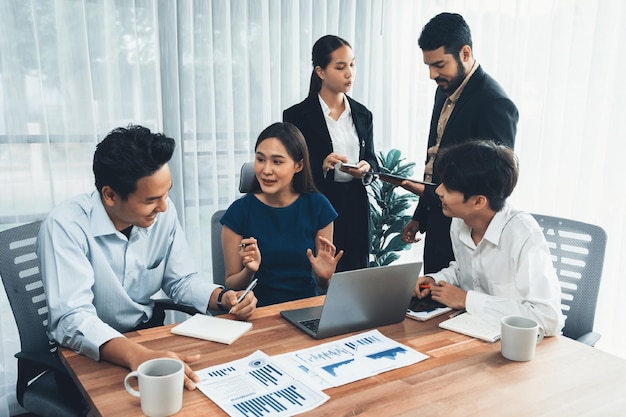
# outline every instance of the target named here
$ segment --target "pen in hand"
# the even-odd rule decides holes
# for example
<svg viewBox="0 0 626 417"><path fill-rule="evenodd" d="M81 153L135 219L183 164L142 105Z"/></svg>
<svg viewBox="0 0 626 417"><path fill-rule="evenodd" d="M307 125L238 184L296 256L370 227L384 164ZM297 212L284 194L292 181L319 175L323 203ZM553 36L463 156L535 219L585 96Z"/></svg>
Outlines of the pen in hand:
<svg viewBox="0 0 626 417"><path fill-rule="evenodd" d="M251 282L241 295L238 297L236 305L237 303L238 305L252 289L257 285L258 279L256 278L251 281ZM231 313L234 306L229 310L229 314Z"/></svg>

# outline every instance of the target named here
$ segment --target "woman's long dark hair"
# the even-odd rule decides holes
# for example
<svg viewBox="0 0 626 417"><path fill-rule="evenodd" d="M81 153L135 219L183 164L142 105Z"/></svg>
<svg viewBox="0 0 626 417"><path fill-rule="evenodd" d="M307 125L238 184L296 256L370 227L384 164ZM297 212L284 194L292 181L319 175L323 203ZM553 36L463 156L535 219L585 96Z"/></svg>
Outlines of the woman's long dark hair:
<svg viewBox="0 0 626 417"><path fill-rule="evenodd" d="M351 45L346 40L334 35L325 35L316 41L312 50L312 62L313 68L310 81L309 97L310 96L318 94L322 86L322 82L316 72L315 68L318 66L324 70L330 62L332 53L336 50L343 46L347 46L352 49Z"/></svg>

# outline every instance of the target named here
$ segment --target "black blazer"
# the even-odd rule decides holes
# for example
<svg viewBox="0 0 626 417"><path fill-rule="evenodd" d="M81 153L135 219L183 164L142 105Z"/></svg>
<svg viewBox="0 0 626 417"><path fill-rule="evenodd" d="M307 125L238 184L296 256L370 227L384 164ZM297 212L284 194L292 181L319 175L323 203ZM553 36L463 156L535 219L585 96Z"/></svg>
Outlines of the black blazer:
<svg viewBox="0 0 626 417"><path fill-rule="evenodd" d="M440 149L472 139L490 139L513 148L519 116L516 106L508 97L500 85L479 66L466 85L448 120L440 142ZM427 186L423 196L419 200L418 206L412 218L420 222L420 231L426 232L428 212L432 210L441 210L440 202L434 191L436 187L432 186ZM429 133L428 148L435 145L438 120L442 109L448 96L439 88L436 92ZM438 185L440 181L438 174L433 172L433 182Z"/></svg>
<svg viewBox="0 0 626 417"><path fill-rule="evenodd" d="M322 193L327 194L334 181L334 171L330 170L324 178L322 167L322 162L333 150L331 139L317 94L306 98L301 102L283 111L283 121L292 123L300 129L304 136L308 146L313 177L316 185ZM372 113L364 106L346 95L351 108L353 120L359 140L359 160L366 160L374 171L378 171L378 164L374 151Z"/></svg>
<svg viewBox="0 0 626 417"><path fill-rule="evenodd" d="M508 97L500 85L479 66L466 85L448 120L440 142L440 149L472 139L490 139L513 148L519 115L516 106ZM451 219L443 214L439 197L435 193L436 186L426 186L423 194L420 198L412 219L419 221L419 231L427 234L424 243L424 270L426 274L438 271L448 266L450 261L454 259L449 232ZM436 130L441 110L448 96L438 87L435 96L435 101L432 114L428 145L429 148L436 144ZM439 185L440 179L436 170L433 174L433 182Z"/></svg>

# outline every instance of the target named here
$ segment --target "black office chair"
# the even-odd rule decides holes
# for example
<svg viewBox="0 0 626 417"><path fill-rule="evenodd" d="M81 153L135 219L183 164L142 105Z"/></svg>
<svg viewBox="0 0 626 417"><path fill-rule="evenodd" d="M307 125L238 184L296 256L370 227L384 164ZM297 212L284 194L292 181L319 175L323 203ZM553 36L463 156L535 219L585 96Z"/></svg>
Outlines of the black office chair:
<svg viewBox="0 0 626 417"><path fill-rule="evenodd" d="M48 340L46 333L48 321L48 310L41 277L39 262L34 250L36 238L41 221L28 224L0 232L0 273L17 325L22 350L15 355L18 360L16 395L18 402L24 409L39 416L80 416L85 415L81 396L73 384L56 354L57 346ZM68 385L62 386L56 382L63 379L70 381Z"/></svg>
<svg viewBox="0 0 626 417"><path fill-rule="evenodd" d="M593 331L597 301L604 260L607 235L601 227L573 220L536 214L532 214L542 228L553 258L554 266L561 284L562 296L562 311L566 318L563 334L568 337L592 346L601 338L600 334Z"/></svg>
<svg viewBox="0 0 626 417"><path fill-rule="evenodd" d="M211 245L213 282L216 284L225 285L225 270L224 259L221 240L222 226L219 220L227 210L218 210L212 215L211 222ZM252 162L247 162L242 165L240 173L239 192L243 194L247 193L252 190L255 177L254 170L254 166Z"/></svg>
<svg viewBox="0 0 626 417"><path fill-rule="evenodd" d="M88 410L80 394L57 356L57 344L49 341L46 332L48 321L48 309L41 276L40 264L35 251L35 244L41 221L37 221L0 232L0 275L15 318L20 338L21 350L15 355L18 360L16 394L18 402L24 409L39 416L84 416ZM154 317L164 316L164 310L176 310L191 314L197 313L196 308L177 305L168 300L160 300L156 302ZM154 325L162 324L162 318L160 323L153 321Z"/></svg>
<svg viewBox="0 0 626 417"><path fill-rule="evenodd" d="M212 215L211 222L211 240L212 262L213 283L224 286L225 284L225 267L222 246L221 239L222 225L219 221L220 219L227 210L218 210Z"/></svg>
<svg viewBox="0 0 626 417"><path fill-rule="evenodd" d="M239 189L238 187L240 193L245 194L251 191L254 184L255 177L254 168L254 162L247 162L243 164L240 170Z"/></svg>

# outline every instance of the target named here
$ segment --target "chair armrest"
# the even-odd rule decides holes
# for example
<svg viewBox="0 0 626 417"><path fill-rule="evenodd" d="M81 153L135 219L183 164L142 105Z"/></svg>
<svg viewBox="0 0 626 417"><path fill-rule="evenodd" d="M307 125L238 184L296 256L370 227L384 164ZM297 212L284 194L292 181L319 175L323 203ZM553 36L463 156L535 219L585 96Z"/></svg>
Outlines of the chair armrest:
<svg viewBox="0 0 626 417"><path fill-rule="evenodd" d="M36 367L44 370L51 370L62 373L67 373L66 369L60 361L59 358L52 354L47 354L28 352L19 352L14 355L19 361L29 362L29 367L32 367L34 365L40 365Z"/></svg>
<svg viewBox="0 0 626 417"><path fill-rule="evenodd" d="M198 310L194 307L176 304L172 300L168 299L159 299L155 301L155 308L161 308L164 310L173 310L183 312L192 315L198 313Z"/></svg>
<svg viewBox="0 0 626 417"><path fill-rule="evenodd" d="M16 384L16 397L19 404L24 407L24 394L31 381L44 372L49 371L59 375L68 375L67 371L58 357L50 353L19 352L14 355L18 360L17 364L18 368L18 376Z"/></svg>
<svg viewBox="0 0 626 417"><path fill-rule="evenodd" d="M584 334L577 339L576 340L580 342L588 345L594 347L597 341L601 338L601 334L600 334L596 332L592 331L585 334Z"/></svg>

